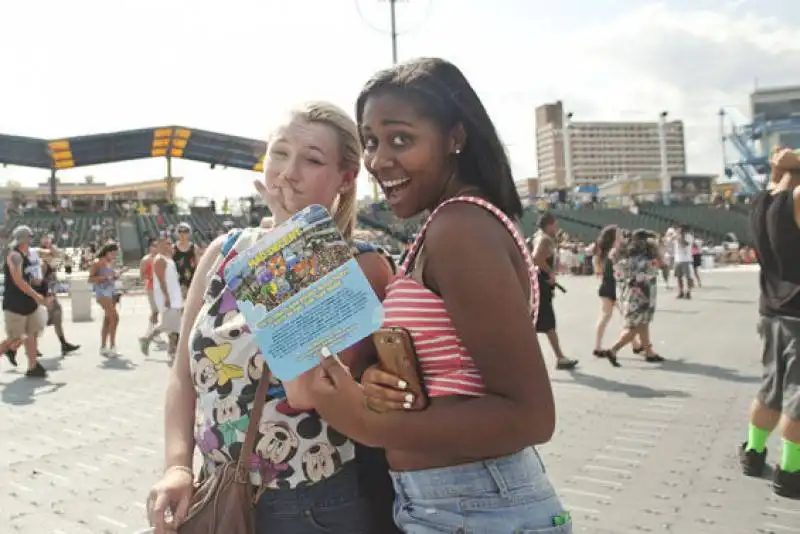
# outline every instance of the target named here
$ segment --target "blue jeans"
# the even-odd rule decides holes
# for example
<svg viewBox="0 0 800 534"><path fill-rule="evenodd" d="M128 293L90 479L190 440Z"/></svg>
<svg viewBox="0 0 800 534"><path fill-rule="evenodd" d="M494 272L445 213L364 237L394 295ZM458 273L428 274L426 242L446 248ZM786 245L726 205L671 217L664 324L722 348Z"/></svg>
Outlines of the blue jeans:
<svg viewBox="0 0 800 534"><path fill-rule="evenodd" d="M431 534L436 533L469 534L572 534L572 521L554 527L553 520L565 511L545 473L543 464L536 450L530 447L512 455L453 467L404 472L391 472L396 490L395 521L402 531L408 534Z"/></svg>
<svg viewBox="0 0 800 534"><path fill-rule="evenodd" d="M369 511L363 494L359 489L359 480L355 462L349 462L334 476L315 484L290 490L270 490L265 492L256 506L256 533L305 534L323 533L332 534L369 534Z"/></svg>

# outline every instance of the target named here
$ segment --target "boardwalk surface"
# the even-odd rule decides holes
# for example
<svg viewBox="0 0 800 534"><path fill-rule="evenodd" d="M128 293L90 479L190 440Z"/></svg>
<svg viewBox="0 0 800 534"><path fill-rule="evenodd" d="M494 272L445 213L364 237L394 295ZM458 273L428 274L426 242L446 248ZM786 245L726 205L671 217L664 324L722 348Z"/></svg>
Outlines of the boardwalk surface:
<svg viewBox="0 0 800 534"><path fill-rule="evenodd" d="M582 359L578 373L552 372L558 411L558 431L552 443L540 449L550 475L574 516L575 531L596 534L654 533L699 534L800 533L800 503L774 497L767 480L749 479L738 474L734 449L745 433L747 408L759 381L759 347L755 331L756 275L748 272L723 272L707 275L706 286L687 303L662 290L654 331L657 350L670 361L660 366L648 365L624 351L620 370L591 358L593 331L598 306L594 279L566 278L569 294L557 296L559 328L566 353ZM119 343L125 355L116 361L98 357L98 310L93 323L67 324L70 339L85 345L81 353L64 359L53 357L58 344L49 330L43 339L44 365L52 370L48 381L29 381L13 370L4 358L0 364L0 433L4 453L0 462L0 531L4 533L49 534L129 534L145 529L144 498L162 463L162 410L167 367L163 353L156 352L146 359L137 351L135 340L146 324L146 303L143 297L131 297L123 303ZM772 437L770 461L778 459L779 441ZM616 318L609 330L608 341L619 331Z"/></svg>

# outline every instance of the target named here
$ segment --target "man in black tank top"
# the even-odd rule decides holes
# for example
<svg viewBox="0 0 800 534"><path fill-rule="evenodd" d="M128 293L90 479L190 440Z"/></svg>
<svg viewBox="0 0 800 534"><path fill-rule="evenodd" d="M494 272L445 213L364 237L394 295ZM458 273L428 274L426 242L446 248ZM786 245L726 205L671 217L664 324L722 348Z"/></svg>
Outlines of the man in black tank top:
<svg viewBox="0 0 800 534"><path fill-rule="evenodd" d="M42 282L35 277L41 276L30 256L30 245L33 235L32 230L26 226L18 226L13 233L13 240L3 268L5 283L3 299L3 308L6 333L9 340L23 340L28 362L27 377L38 378L46 377L46 371L37 360L37 335L46 327L41 322L38 307L45 304L45 298L33 288ZM15 359L9 356L12 364L16 365Z"/></svg>
<svg viewBox="0 0 800 534"><path fill-rule="evenodd" d="M555 242L558 226L556 218L550 212L546 212L541 215L538 223L539 229L533 237L533 244L529 243L533 260L539 270L539 307L536 325L536 333L545 333L557 359L556 369L567 370L573 369L579 362L565 357L562 351L556 329L556 319L553 304L554 291L556 284L555 278L557 267L557 256L558 250Z"/></svg>
<svg viewBox="0 0 800 534"><path fill-rule="evenodd" d="M766 460L766 443L771 432L779 424L783 442L782 459L774 471L773 488L776 494L800 500L800 153L782 149L772 157L773 170L768 189L756 195L752 203L751 222L760 268L760 318L758 330L763 342L763 381L757 396L752 405L747 440L740 448L740 463L744 473L750 476L762 476Z"/></svg>
<svg viewBox="0 0 800 534"><path fill-rule="evenodd" d="M177 225L178 241L174 247L173 260L176 265L183 298L185 299L199 260L199 254L196 246L191 240L192 230L190 225L186 222L182 222Z"/></svg>

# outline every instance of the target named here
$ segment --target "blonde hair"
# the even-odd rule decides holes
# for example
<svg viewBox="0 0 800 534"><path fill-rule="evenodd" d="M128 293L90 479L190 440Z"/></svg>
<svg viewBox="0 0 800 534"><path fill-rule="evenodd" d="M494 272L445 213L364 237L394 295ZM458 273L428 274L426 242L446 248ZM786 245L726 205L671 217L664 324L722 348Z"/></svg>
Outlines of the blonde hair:
<svg viewBox="0 0 800 534"><path fill-rule="evenodd" d="M322 124L331 128L336 134L339 141L340 161L340 168L348 170L353 170L356 176L360 172L362 149L356 123L346 112L334 104L323 101L314 101L306 103L294 108L291 112L292 119L299 119L312 124ZM356 226L357 206L355 179L351 186L339 195L334 206L332 215L339 229L346 239L350 239Z"/></svg>

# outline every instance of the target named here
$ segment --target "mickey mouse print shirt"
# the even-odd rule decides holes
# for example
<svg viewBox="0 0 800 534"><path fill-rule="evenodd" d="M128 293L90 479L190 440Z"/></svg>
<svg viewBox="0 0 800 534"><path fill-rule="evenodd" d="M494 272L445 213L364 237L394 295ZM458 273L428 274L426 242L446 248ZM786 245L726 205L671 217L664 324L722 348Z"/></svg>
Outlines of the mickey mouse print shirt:
<svg viewBox="0 0 800 534"><path fill-rule="evenodd" d="M236 305L233 294L226 289L222 274L228 261L255 243L267 230L252 228L230 231L223 246L221 255L210 271L203 305L190 334L190 366L197 395L196 442L203 456L205 470L211 474L222 463L238 459L243 445L258 382L265 373L266 366L255 341ZM291 408L287 402L279 381L271 377L271 384L256 438L254 452L250 460L252 484L273 489L288 489L316 483L337 473L343 465L355 458L354 444L323 421L316 412L299 411Z"/></svg>

